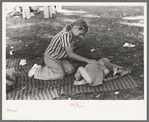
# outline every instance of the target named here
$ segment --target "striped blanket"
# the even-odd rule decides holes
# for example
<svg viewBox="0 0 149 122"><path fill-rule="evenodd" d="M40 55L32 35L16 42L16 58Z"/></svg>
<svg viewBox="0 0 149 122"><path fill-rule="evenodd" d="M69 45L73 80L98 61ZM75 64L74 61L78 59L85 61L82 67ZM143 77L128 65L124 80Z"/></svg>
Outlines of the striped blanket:
<svg viewBox="0 0 149 122"><path fill-rule="evenodd" d="M15 87L14 89L6 94L7 100L51 100L60 96L63 94L66 94L70 96L73 95L80 93L94 92L107 91L118 90L123 89L134 88L138 86L137 82L133 80L130 74L126 75L122 77L119 77L110 81L106 82L102 85L97 86L93 87L88 85L76 86L72 83L74 83L74 74L69 75L67 76L62 80L48 80L48 81L33 79L35 78L30 78L27 76L28 72L32 66L36 63L39 64L43 64L43 57L38 57L31 59L27 60L27 64L23 66L19 65L19 63L21 59L17 58L9 59L6 60L6 69L8 69L12 67L14 67L17 73L18 73L16 86Z"/></svg>

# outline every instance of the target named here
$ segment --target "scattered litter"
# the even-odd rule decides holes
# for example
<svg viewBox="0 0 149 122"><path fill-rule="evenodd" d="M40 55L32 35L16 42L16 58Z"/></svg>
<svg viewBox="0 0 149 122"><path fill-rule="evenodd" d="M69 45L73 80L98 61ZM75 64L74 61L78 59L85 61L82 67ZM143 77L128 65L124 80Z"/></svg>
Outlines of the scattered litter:
<svg viewBox="0 0 149 122"><path fill-rule="evenodd" d="M108 28L108 31L113 31L115 29Z"/></svg>
<svg viewBox="0 0 149 122"><path fill-rule="evenodd" d="M23 42L21 40L18 42Z"/></svg>
<svg viewBox="0 0 149 122"><path fill-rule="evenodd" d="M95 51L94 47L92 50L91 48L91 52Z"/></svg>
<svg viewBox="0 0 149 122"><path fill-rule="evenodd" d="M11 50L10 53L10 55L13 55L13 50Z"/></svg>
<svg viewBox="0 0 149 122"><path fill-rule="evenodd" d="M137 66L139 65L135 63L133 65Z"/></svg>
<svg viewBox="0 0 149 122"><path fill-rule="evenodd" d="M14 48L12 45L11 48Z"/></svg>
<svg viewBox="0 0 149 122"><path fill-rule="evenodd" d="M120 93L119 92L115 92L116 95Z"/></svg>
<svg viewBox="0 0 149 122"><path fill-rule="evenodd" d="M95 97L98 98L102 95L100 94Z"/></svg>
<svg viewBox="0 0 149 122"><path fill-rule="evenodd" d="M27 44L26 47L28 46Z"/></svg>
<svg viewBox="0 0 149 122"><path fill-rule="evenodd" d="M20 65L24 66L26 64L26 60L24 59L22 59L19 64Z"/></svg>
<svg viewBox="0 0 149 122"><path fill-rule="evenodd" d="M70 96L68 99L69 100L71 100Z"/></svg>
<svg viewBox="0 0 149 122"><path fill-rule="evenodd" d="M139 76L141 77L145 76L143 75L143 74Z"/></svg>
<svg viewBox="0 0 149 122"><path fill-rule="evenodd" d="M125 47L134 47L136 46L130 43L126 43L122 46Z"/></svg>
<svg viewBox="0 0 149 122"><path fill-rule="evenodd" d="M135 55L137 54L133 55L135 57L138 55Z"/></svg>

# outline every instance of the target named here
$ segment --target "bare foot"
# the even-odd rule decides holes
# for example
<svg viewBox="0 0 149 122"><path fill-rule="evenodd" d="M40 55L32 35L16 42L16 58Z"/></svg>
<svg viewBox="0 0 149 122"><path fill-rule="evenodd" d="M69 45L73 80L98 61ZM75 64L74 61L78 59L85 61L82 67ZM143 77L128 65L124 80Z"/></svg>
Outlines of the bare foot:
<svg viewBox="0 0 149 122"><path fill-rule="evenodd" d="M77 73L79 72L75 73L75 77L76 81L79 81L80 79L81 78L79 73Z"/></svg>
<svg viewBox="0 0 149 122"><path fill-rule="evenodd" d="M80 81L74 80L74 85L80 85L79 82Z"/></svg>
<svg viewBox="0 0 149 122"><path fill-rule="evenodd" d="M74 80L74 85L83 85L88 84L85 79L84 79L80 81Z"/></svg>

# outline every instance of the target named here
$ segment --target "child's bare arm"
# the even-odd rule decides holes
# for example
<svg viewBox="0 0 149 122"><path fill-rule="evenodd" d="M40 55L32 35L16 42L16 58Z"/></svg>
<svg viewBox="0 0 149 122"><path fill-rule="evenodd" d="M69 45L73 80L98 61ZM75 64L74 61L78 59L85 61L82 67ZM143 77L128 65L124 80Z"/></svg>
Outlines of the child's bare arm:
<svg viewBox="0 0 149 122"><path fill-rule="evenodd" d="M73 52L72 48L70 47L65 47L66 50L68 54L68 57L76 60L88 63L96 63L97 61L93 59L90 59L80 56Z"/></svg>

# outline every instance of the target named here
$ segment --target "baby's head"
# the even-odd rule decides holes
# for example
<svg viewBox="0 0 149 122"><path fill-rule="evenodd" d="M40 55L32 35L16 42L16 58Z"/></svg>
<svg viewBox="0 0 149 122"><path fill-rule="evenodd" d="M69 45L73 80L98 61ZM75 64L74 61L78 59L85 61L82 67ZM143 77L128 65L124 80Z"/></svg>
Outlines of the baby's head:
<svg viewBox="0 0 149 122"><path fill-rule="evenodd" d="M108 69L112 68L111 67L110 61L106 58L103 58L99 60L98 61L99 66L106 67Z"/></svg>
<svg viewBox="0 0 149 122"><path fill-rule="evenodd" d="M108 75L109 73L110 68L111 70L111 65L109 60L107 58L103 58L99 60L98 61L98 66L102 67L104 72L104 76Z"/></svg>

